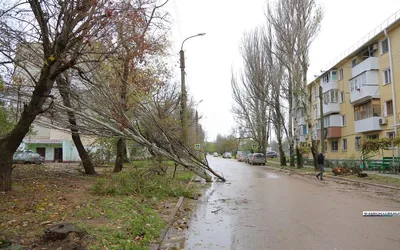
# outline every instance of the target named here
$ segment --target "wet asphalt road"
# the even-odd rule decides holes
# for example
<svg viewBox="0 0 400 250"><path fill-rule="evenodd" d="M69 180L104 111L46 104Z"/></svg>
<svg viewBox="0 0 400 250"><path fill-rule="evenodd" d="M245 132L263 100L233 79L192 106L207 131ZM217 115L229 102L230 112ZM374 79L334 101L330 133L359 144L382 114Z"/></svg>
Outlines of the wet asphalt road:
<svg viewBox="0 0 400 250"><path fill-rule="evenodd" d="M209 157L209 163L216 170L223 173L227 179L227 183L214 182L206 189L190 222L185 249L191 250L198 249L327 249L374 249L396 250L400 249L400 217L382 218L362 218L363 210L400 211L400 204L393 201L362 196L354 192L340 192L325 183L321 183L317 179L299 178L273 172L261 166L252 166L232 160Z"/></svg>

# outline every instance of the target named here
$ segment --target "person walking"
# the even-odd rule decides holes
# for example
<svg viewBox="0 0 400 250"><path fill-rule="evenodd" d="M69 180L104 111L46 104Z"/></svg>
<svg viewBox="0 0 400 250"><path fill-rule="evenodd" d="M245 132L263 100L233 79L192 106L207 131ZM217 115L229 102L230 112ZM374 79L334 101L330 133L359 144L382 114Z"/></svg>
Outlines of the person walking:
<svg viewBox="0 0 400 250"><path fill-rule="evenodd" d="M318 179L323 180L324 165L325 159L325 152L324 151L320 152L320 153L317 158L318 168L319 166L320 171L316 176Z"/></svg>

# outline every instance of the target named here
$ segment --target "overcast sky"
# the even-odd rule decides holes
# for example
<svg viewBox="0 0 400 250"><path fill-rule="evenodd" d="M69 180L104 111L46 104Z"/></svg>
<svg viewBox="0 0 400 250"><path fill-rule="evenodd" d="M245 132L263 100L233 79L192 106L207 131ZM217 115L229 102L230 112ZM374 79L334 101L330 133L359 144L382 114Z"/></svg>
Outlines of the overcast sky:
<svg viewBox="0 0 400 250"><path fill-rule="evenodd" d="M244 32L249 31L264 23L265 19L264 12L268 0L170 0L167 7L172 19L172 40L173 44L171 54L176 55L175 66L176 81L180 82L179 53L182 41L189 36L204 32L206 35L188 40L184 45L186 68L186 82L189 93L197 101L204 100L198 106L199 113L204 117L200 122L204 127L209 140L214 140L217 134L228 135L235 124L231 110L233 104L231 86L231 68L239 69L241 65L241 57L239 47ZM327 64L331 62L395 12L400 9L400 0L315 0L324 8L324 17L320 33L313 44L310 53L310 63L309 78L325 68Z"/></svg>

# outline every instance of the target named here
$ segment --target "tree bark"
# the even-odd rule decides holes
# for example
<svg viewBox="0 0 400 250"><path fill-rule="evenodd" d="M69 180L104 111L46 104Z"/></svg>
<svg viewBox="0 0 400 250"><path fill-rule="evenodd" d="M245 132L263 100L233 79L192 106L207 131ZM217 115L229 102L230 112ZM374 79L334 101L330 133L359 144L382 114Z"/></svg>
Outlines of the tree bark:
<svg viewBox="0 0 400 250"><path fill-rule="evenodd" d="M30 102L24 108L19 120L12 131L0 139L0 191L9 191L12 189L11 184L11 179L13 155L17 148L18 148L24 137L29 131L31 125L38 114L44 112L42 108L49 95L55 80L50 78L50 66L43 68L38 82L32 94Z"/></svg>
<svg viewBox="0 0 400 250"><path fill-rule="evenodd" d="M121 172L123 167L124 157L125 159L125 154L126 142L124 138L119 138L119 140L117 142L116 162L115 163L114 170L112 171L117 172Z"/></svg>
<svg viewBox="0 0 400 250"><path fill-rule="evenodd" d="M68 118L72 137L72 139L76 147L83 165L86 174L92 175L96 174L93 163L92 162L87 151L86 150L81 140L76 120L75 113L71 111L67 111ZM69 92L69 87L67 79L63 77L59 77L56 82L59 88L60 94L63 100L63 104L68 108L72 108Z"/></svg>
<svg viewBox="0 0 400 250"><path fill-rule="evenodd" d="M317 159L317 152L318 154L317 150L316 141L312 139L312 141L311 152L313 156L313 160L314 170L316 171L318 170Z"/></svg>
<svg viewBox="0 0 400 250"><path fill-rule="evenodd" d="M0 160L1 158L0 165L0 191L8 191L12 190L12 157L13 153L3 147L0 146Z"/></svg>

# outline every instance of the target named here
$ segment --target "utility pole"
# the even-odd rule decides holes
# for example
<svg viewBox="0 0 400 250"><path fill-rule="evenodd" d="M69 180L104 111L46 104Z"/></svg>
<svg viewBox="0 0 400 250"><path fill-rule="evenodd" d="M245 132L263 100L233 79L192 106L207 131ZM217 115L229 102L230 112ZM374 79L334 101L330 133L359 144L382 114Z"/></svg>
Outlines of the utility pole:
<svg viewBox="0 0 400 250"><path fill-rule="evenodd" d="M180 49L180 58L181 78L181 117L182 133L182 137L184 145L187 146L188 140L188 131L187 106L186 108L187 102L187 95L185 81L185 64L184 51Z"/></svg>
<svg viewBox="0 0 400 250"><path fill-rule="evenodd" d="M199 132L198 119L199 121L198 112L196 108L195 120L196 136L196 143L200 143L199 134Z"/></svg>
<svg viewBox="0 0 400 250"><path fill-rule="evenodd" d="M325 151L324 145L325 143L324 126L323 106L323 99L322 90L322 86L319 86L319 92L320 110L320 123L321 127L320 130L321 148L321 152Z"/></svg>
<svg viewBox="0 0 400 250"><path fill-rule="evenodd" d="M187 105L187 94L185 82L185 58L183 48L183 46L186 40L199 36L203 36L206 34L204 33L199 33L199 34L186 38L182 43L180 53L179 51L180 57L181 81L181 116L182 136L183 142L186 147L188 143L188 126Z"/></svg>

